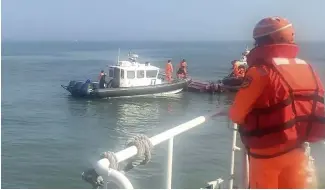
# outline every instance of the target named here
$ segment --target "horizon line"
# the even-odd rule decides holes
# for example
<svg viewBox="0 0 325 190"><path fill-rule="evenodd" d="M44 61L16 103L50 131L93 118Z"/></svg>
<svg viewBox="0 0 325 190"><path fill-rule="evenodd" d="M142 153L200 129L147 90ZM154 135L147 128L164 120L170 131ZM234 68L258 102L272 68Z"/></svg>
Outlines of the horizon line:
<svg viewBox="0 0 325 190"><path fill-rule="evenodd" d="M1 43L4 42L73 42L77 43L90 42L101 42L105 43L110 42L249 42L253 43L254 41L253 39L249 40L238 39L228 40L220 39L222 40L158 40L160 39L154 40L150 39L146 40L133 40L135 39L129 40L72 40L64 39L60 40L48 39L44 40L46 39L1 39ZM298 43L303 42L325 42L325 40L297 40Z"/></svg>

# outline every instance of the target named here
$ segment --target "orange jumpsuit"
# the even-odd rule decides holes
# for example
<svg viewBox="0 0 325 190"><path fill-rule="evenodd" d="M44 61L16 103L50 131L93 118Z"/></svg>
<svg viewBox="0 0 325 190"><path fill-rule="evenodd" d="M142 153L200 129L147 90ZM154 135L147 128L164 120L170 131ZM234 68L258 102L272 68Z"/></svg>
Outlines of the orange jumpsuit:
<svg viewBox="0 0 325 190"><path fill-rule="evenodd" d="M173 67L171 63L167 63L165 68L166 80L169 82L171 82L172 78L173 71Z"/></svg>
<svg viewBox="0 0 325 190"><path fill-rule="evenodd" d="M306 172L305 170L306 158L302 149L295 149L295 150L277 157L266 159L261 159L250 157L249 161L250 181L249 179L250 188L275 188L273 189L282 188L306 188ZM243 124L247 115L253 108L255 102L259 97L269 82L268 72L268 68L260 66L256 66L250 68L246 73L245 79L243 83L243 87L237 93L233 104L230 110L229 115L232 121L239 124ZM276 152L280 152L290 146L293 146L290 144L284 144L264 149L250 149L251 152L262 154L270 155Z"/></svg>

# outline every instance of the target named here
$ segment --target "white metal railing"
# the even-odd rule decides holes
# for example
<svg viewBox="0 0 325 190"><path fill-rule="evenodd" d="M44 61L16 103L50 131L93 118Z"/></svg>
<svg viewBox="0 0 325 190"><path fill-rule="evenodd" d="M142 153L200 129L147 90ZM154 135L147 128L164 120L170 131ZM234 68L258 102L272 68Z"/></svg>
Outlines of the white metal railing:
<svg viewBox="0 0 325 190"><path fill-rule="evenodd" d="M209 116L201 116L175 127L157 135L150 138L152 145L155 146L167 140L168 140L168 159L167 164L166 187L167 189L171 189L172 185L173 147L173 140L175 136L185 132L186 131L198 126L203 123L210 118L218 114L214 114ZM110 166L109 159L103 158L96 163L95 169L98 174L103 177L104 181L105 188L107 188L107 183L109 179L114 179L113 181L121 188L133 189L131 182L120 172L109 167ZM134 145L130 147L116 153L115 154L118 163L128 159L136 155L137 153L137 149ZM232 149L230 173L229 188L232 189L233 183L235 152L236 150L240 150L240 148L236 146L237 133L234 129L233 134L233 144ZM214 188L219 187L223 181L220 177L217 180L209 182L208 185L210 185ZM234 127L236 130L237 126L235 123Z"/></svg>
<svg viewBox="0 0 325 190"><path fill-rule="evenodd" d="M210 116L202 116L198 117L180 125L166 131L150 138L152 145L155 146L167 140L168 140L168 162L166 184L166 188L171 189L172 181L172 172L173 142L173 138L178 135L205 122L206 120L215 115ZM110 164L108 160L104 158L98 161L96 165L95 169L98 174L103 177L105 187L107 187L108 175L106 174L113 175L117 174L111 172L112 168L109 168ZM137 153L137 149L134 145L130 147L116 153L115 154L118 163L128 159L136 155ZM121 175L125 176L119 172L116 173L120 174L117 179L123 182L118 184L120 188L129 188L127 189L133 188L131 184L127 178L121 177Z"/></svg>
<svg viewBox="0 0 325 190"><path fill-rule="evenodd" d="M219 114L215 114L208 116L200 116L180 125L154 136L149 139L154 147L155 146L167 140L168 140L168 159L167 164L166 185L166 189L171 189L172 185L172 178L173 156L173 141L174 137L202 124L210 118ZM98 175L103 177L104 184L104 188L107 188L108 181L113 181L119 187L123 189L133 189L132 185L128 178L122 173L116 170L109 167L110 163L108 159L104 158L96 163L95 169ZM237 146L237 124L233 124L233 135L232 144L231 159L230 170L229 189L233 189L234 185L235 161L235 152L241 150L241 148ZM134 145L130 147L116 153L115 154L117 163L124 161L136 155L137 153L137 149ZM244 167L243 180L242 188L248 188L249 176L249 167L248 156L244 150ZM308 170L313 172L314 165L313 160L310 154L310 148L308 142L306 145L306 154L309 159L309 163L308 168L313 168ZM207 182L211 189L219 188L224 179L219 178L215 181Z"/></svg>

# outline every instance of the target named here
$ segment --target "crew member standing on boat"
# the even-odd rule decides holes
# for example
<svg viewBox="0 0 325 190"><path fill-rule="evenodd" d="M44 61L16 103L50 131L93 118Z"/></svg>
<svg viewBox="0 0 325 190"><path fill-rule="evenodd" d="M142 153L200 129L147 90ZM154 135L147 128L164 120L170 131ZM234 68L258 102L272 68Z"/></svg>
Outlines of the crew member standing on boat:
<svg viewBox="0 0 325 190"><path fill-rule="evenodd" d="M306 177L306 162L307 160L302 147L304 142L317 142L325 139L324 87L321 81L316 73L310 64L303 60L296 58L298 53L298 47L294 42L294 36L295 32L291 23L287 19L276 17L272 17L263 19L257 23L252 34L255 41L255 47L247 56L247 61L249 68L246 74L242 87L237 93L233 104L230 110L229 115L232 121L239 124L239 131L241 139L247 150L250 160L249 177L249 181L250 188L280 188L284 189L301 188L307 188Z"/></svg>
<svg viewBox="0 0 325 190"><path fill-rule="evenodd" d="M104 70L101 70L101 71L98 77L98 80L99 82L104 74Z"/></svg>
<svg viewBox="0 0 325 190"><path fill-rule="evenodd" d="M172 80L173 71L173 67L171 61L172 60L168 60L167 64L166 65L165 70L166 80L169 82L173 81Z"/></svg>

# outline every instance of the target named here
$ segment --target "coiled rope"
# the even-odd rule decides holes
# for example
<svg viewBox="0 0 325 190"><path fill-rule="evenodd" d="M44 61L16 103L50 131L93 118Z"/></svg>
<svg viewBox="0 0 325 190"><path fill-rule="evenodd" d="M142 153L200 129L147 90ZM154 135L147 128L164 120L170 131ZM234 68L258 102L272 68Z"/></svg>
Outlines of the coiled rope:
<svg viewBox="0 0 325 190"><path fill-rule="evenodd" d="M126 144L126 148L133 146L137 147L137 153L134 157L129 159L129 160L125 166L123 166L119 165L117 158L114 152L106 151L108 152L103 152L100 157L101 159L105 158L109 160L110 166L109 164L109 168L120 171L120 172L124 173L129 171L135 167L139 165L144 165L151 161L152 154L152 150L153 146L150 140L147 136L142 134L138 134L133 137L129 140L128 140ZM103 185L103 178L97 174L95 170L94 169L90 169L85 172L83 172L82 176L85 181L89 183L94 187L92 188L98 188Z"/></svg>

